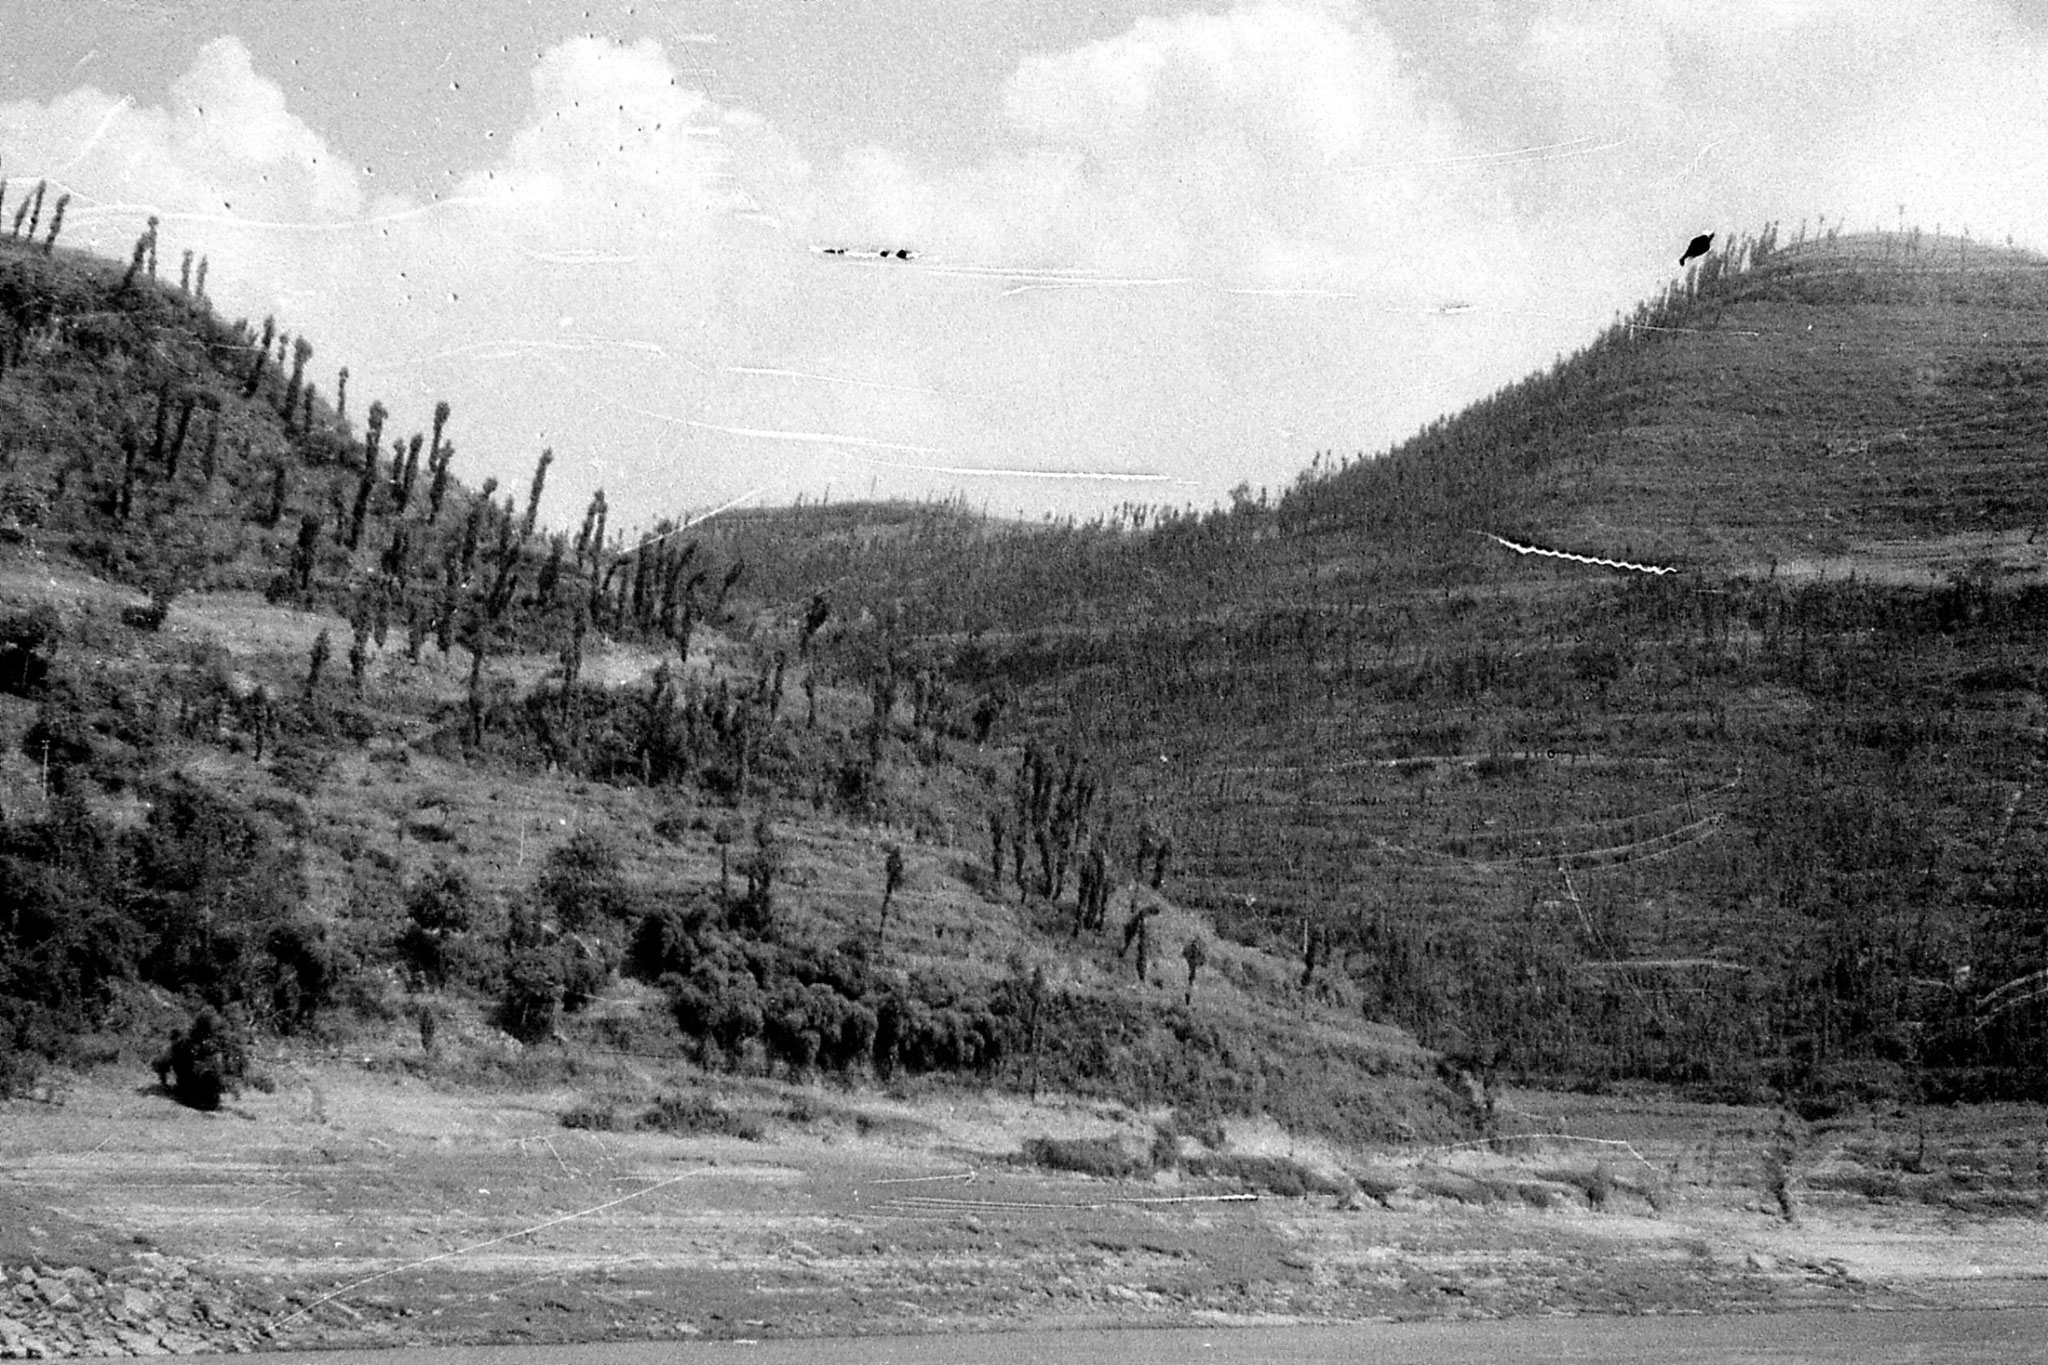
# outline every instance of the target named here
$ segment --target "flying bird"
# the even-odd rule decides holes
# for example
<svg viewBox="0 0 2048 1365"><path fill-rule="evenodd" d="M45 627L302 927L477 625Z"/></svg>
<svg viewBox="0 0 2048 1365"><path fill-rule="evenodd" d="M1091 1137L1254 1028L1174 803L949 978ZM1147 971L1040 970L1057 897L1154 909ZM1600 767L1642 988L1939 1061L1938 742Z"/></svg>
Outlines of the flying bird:
<svg viewBox="0 0 2048 1365"><path fill-rule="evenodd" d="M1693 238L1686 248L1678 263L1683 266L1696 257L1702 257L1710 251L1715 233L1707 233Z"/></svg>

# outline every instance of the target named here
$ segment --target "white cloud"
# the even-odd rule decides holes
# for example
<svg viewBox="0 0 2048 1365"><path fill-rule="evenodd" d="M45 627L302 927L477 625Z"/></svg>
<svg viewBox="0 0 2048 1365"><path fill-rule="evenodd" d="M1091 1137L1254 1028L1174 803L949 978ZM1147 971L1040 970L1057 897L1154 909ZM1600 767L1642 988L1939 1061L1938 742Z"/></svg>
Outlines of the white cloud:
<svg viewBox="0 0 2048 1365"><path fill-rule="evenodd" d="M362 211L361 177L337 157L314 131L290 114L278 86L254 74L248 50L234 37L222 37L201 48L192 67L172 85L168 106L148 109L87 86L44 106L25 101L0 105L0 127L13 175L44 175L80 193L73 220L84 223L96 217L87 201L121 205L124 221L132 207L153 208L165 213L270 220L352 217Z"/></svg>
<svg viewBox="0 0 2048 1365"><path fill-rule="evenodd" d="M1203 502L1244 477L1279 484L1311 442L1348 443L1371 399L1374 350L1447 292L1467 294L1499 245L1485 184L1462 180L1455 122L1421 100L1382 33L1320 9L1263 3L1216 16L1142 22L1118 40L1024 61L1007 91L1008 142L976 166L932 169L901 148L861 147L816 174L761 119L682 84L659 47L577 39L546 50L534 70L532 111L496 156L434 204L372 194L373 179L329 149L231 38L210 45L163 110L125 107L74 172L91 195L127 206L101 219L108 254L123 255L145 205L166 215L166 246L204 242L222 307L279 320L319 344L316 373L349 363L357 410L381 397L405 431L447 397L462 471L515 483L543 443L558 447L553 514L565 519L600 481L629 521L766 485L778 496L823 486L916 492L935 481L894 464L1167 473L1188 481L1142 491ZM1472 372L1470 348L1443 333L1410 342L1380 371L1411 391ZM46 123L42 154L56 160L116 102L87 92L1 118ZM804 248L829 240L918 247L914 266L825 260ZM837 432L932 453L753 441L718 429ZM1054 291L976 272L988 267L1080 272L1099 282ZM1345 293L1332 304L1226 292L1295 285ZM1044 495L991 483L999 507ZM1067 488L1067 506L1100 500Z"/></svg>
<svg viewBox="0 0 2048 1365"><path fill-rule="evenodd" d="M1004 112L1022 137L1064 156L1035 163L1058 174L1068 188L1062 205L1085 229L1126 222L1164 267L1271 281L1372 284L1424 290L1482 273L1506 223L1487 184L1460 171L1465 148L1451 113L1425 99L1421 85L1406 73L1389 36L1365 18L1269 0L1216 14L1141 20L1123 35L1071 51L1026 57L1004 89ZM1116 236L1085 232L1098 261L1128 267ZM1327 267L1313 282L1287 274L1311 259Z"/></svg>
<svg viewBox="0 0 2048 1365"><path fill-rule="evenodd" d="M1685 236L1826 212L1889 221L1902 198L1914 217L2048 239L2036 186L2048 152L2048 81L2039 40L1989 4L1827 0L1496 5L1465 28L1390 30L1344 4L1259 0L1217 13L1146 19L1110 39L1022 57L1001 90L995 143L972 164L932 165L911 136L808 165L762 118L683 82L659 46L572 39L539 56L527 118L437 203L377 194L375 178L325 141L232 37L215 41L154 109L86 88L45 104L0 104L0 146L15 177L33 165L79 192L66 234L122 258L148 210L165 214L166 248L207 251L221 305L310 336L319 374L349 363L356 410L381 397L407 432L449 398L462 473L520 483L542 444L558 448L549 514L566 521L600 481L627 522L753 489L916 492L951 483L887 464L1167 472L1190 483L1153 488L984 484L1000 509L1048 495L1076 507L1137 495L1206 501L1241 480L1279 485L1317 448L1370 449L1567 348L1664 279ZM933 452L750 439L716 429L830 432ZM916 263L823 258L806 249L817 242L916 247Z"/></svg>
<svg viewBox="0 0 2048 1365"><path fill-rule="evenodd" d="M222 37L202 47L192 67L170 87L169 125L160 133L169 156L165 169L246 197L239 211L254 216L246 196L254 192L265 205L299 207L323 217L345 218L361 212L362 195L359 177L333 154L321 137L290 113L281 89L255 74L249 51L234 37Z"/></svg>

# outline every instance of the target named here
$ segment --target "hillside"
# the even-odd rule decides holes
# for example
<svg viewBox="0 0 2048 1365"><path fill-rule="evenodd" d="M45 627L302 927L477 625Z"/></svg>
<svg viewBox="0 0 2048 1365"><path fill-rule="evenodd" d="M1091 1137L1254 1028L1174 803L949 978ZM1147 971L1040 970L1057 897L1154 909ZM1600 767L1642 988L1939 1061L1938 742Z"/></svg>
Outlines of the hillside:
<svg viewBox="0 0 2048 1365"><path fill-rule="evenodd" d="M1689 285L1558 366L1368 465L1307 486L1280 504L1220 578L1237 584L1227 625L1142 641L1071 689L1094 727L1182 760L1173 788L1209 910L1256 942L1282 933L1364 990L1368 1006L1524 1074L1580 1083L1647 1077L1734 1095L2040 1094L2047 956L2037 869L2048 818L2040 788L2041 481L2048 262L2008 251L1855 239L1809 245ZM1660 577L1514 553L1478 531L1526 545L1679 569ZM1374 571L1405 543L1418 565L1401 576Z"/></svg>
<svg viewBox="0 0 2048 1365"><path fill-rule="evenodd" d="M2031 545L2048 509L2032 475L2045 424L2041 343L2048 330L2048 260L2027 252L1912 233L1777 245L1770 235L1666 300L1618 322L1583 352L1413 439L1382 469L1357 469L1304 490L1296 510L1313 519L1348 506L1369 519L1387 494L1376 481L1398 467L1463 479L1469 524L1610 557L1751 573L1789 565L1917 566L1925 583L1981 554L2035 562L2004 545L2017 537Z"/></svg>
<svg viewBox="0 0 2048 1365"><path fill-rule="evenodd" d="M743 557L665 523L628 540L609 531L601 494L574 538L537 522L548 453L524 505L457 481L446 405L409 444L374 401L361 430L307 382L308 341L219 320L195 288L156 280L154 230L138 243L136 271L10 239L0 243L8 368L0 383L6 488L3 845L5 1081L25 1090L47 1064L89 1056L146 1060L169 1031L226 1021L227 1059L260 1038L321 1040L403 1023L429 1057L451 1064L435 1021L476 1009L510 1047L624 1046L715 1071L1072 1091L1130 1097L1203 1115L1268 1113L1305 1129L1350 1136L1458 1134L1472 1122L1468 1101L1411 1042L1340 1011L1305 1006L1259 951L1218 945L1189 968L1184 950L1208 931L1174 904L1171 883L1088 875L1089 775L887 646L874 654L801 595L775 600L749 580ZM1014 800L1033 809L1031 863L989 871L987 811ZM816 509L862 537L899 535L918 513ZM1305 1064L1331 1077L1315 1095L1281 1083Z"/></svg>
<svg viewBox="0 0 2048 1365"><path fill-rule="evenodd" d="M772 576L779 558L879 613L873 633L915 640L962 685L1001 691L1032 724L1086 752L1128 803L1173 828L1185 896L1230 937L1295 959L1302 978L1465 1059L1547 1083L1675 1082L1732 1098L1790 1094L1822 1107L1853 1097L2039 1095L2048 961L2038 868L2048 822L2042 779L2040 480L2048 262L2023 252L1909 235L1779 244L1768 229L1633 311L1586 348L1372 461L1319 463L1286 495L1204 514L1165 511L1025 533L933 511L922 535L827 549L759 522L715 541Z"/></svg>
<svg viewBox="0 0 2048 1365"><path fill-rule="evenodd" d="M0 238L0 1091L0 1281L0 1352L85 1353L293 1346L1501 1314L2007 1305L2038 1297L2039 1117L2032 1105L1932 1106L2048 1096L2044 586L2036 554L2041 262L1974 246L1853 238L1778 248L1767 230L1559 363L1371 462L1317 462L1289 492L1210 511L1128 507L1091 523L1001 524L949 504L800 506L618 533L596 499L573 536L540 521L547 455L524 502L455 477L460 415L439 411L406 443L381 407L313 392L305 340L215 317L199 287L101 261Z"/></svg>

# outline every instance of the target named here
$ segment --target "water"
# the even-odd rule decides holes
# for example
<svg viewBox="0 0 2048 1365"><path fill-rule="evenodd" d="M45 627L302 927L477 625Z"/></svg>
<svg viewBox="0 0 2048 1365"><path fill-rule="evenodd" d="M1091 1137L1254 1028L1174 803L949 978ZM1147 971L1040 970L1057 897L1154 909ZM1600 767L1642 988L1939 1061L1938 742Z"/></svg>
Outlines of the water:
<svg viewBox="0 0 2048 1365"><path fill-rule="evenodd" d="M2048 1308L1934 1312L1806 1312L1745 1316L1633 1318L1590 1317L1246 1329L1032 1331L970 1335L749 1342L618 1343L597 1345L271 1353L238 1358L256 1363L307 1365L1037 1365L1184 1365L1223 1361L1233 1365L1487 1365L1648 1362L1657 1365L1727 1365L1744 1361L1777 1365L1998 1365L2048 1360Z"/></svg>

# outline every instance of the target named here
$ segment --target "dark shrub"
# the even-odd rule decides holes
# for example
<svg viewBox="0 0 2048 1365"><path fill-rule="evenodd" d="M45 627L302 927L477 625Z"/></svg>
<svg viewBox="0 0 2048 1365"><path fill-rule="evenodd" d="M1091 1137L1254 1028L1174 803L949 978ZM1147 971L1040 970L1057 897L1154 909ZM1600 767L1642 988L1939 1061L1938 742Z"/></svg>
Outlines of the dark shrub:
<svg viewBox="0 0 2048 1365"><path fill-rule="evenodd" d="M700 1096L661 1096L640 1118L637 1126L644 1131L656 1131L679 1136L703 1135L736 1137L748 1141L762 1141L766 1135L765 1126L758 1116L734 1112L715 1102Z"/></svg>
<svg viewBox="0 0 2048 1365"><path fill-rule="evenodd" d="M270 997L271 1025L283 1033L309 1028L319 1012L332 1002L345 972L341 956L331 943L324 927L298 919L271 930L265 946L277 969Z"/></svg>
<svg viewBox="0 0 2048 1365"><path fill-rule="evenodd" d="M153 1064L161 1083L167 1080L173 1097L181 1104L203 1111L218 1110L224 1094L231 1093L247 1075L247 1049L238 1031L222 1015L209 1008L201 1010L186 1030L174 1036L168 1049Z"/></svg>
<svg viewBox="0 0 2048 1365"><path fill-rule="evenodd" d="M457 963L475 919L476 893L472 882L461 869L443 861L406 894L407 924L395 944L401 960L418 979L439 990L456 974Z"/></svg>
<svg viewBox="0 0 2048 1365"><path fill-rule="evenodd" d="M156 787L144 827L131 842L133 887L130 914L154 939L143 975L168 989L192 993L219 1006L231 1001L265 1002L271 995L280 959L271 952L273 932L291 924L302 897L302 874L296 857L272 837L266 826L242 805L198 783L178 778ZM291 972L298 973L298 946L288 936L275 942L295 959ZM307 981L317 985L318 970Z"/></svg>
<svg viewBox="0 0 2048 1365"><path fill-rule="evenodd" d="M91 763L102 744L90 719L81 709L50 699L41 704L35 719L24 733L21 743L21 751L38 764L47 762L53 770L83 766Z"/></svg>
<svg viewBox="0 0 2048 1365"><path fill-rule="evenodd" d="M600 994L610 978L610 968L599 945L574 934L558 940L537 939L519 929L517 919L498 993L497 1022L502 1029L524 1043L533 1044L555 1036L560 1014L582 1010Z"/></svg>
<svg viewBox="0 0 2048 1365"><path fill-rule="evenodd" d="M715 901L709 892L697 892L680 902L664 904L647 912L640 919L627 953L626 972L638 979L652 982L673 974L688 976L705 950L701 938L717 914Z"/></svg>
<svg viewBox="0 0 2048 1365"><path fill-rule="evenodd" d="M579 1012L596 1000L610 980L611 968L603 948L598 944L579 935L572 935L557 945L562 993L562 1009L569 1014Z"/></svg>
<svg viewBox="0 0 2048 1365"><path fill-rule="evenodd" d="M534 891L562 929L571 931L597 927L629 917L634 904L631 889L624 880L620 855L610 840L596 830L578 830L566 843L549 854Z"/></svg>
<svg viewBox="0 0 2048 1365"><path fill-rule="evenodd" d="M498 1004L497 1019L500 1027L522 1043L535 1044L554 1035L565 992L561 955L551 946L537 946L516 949L509 957Z"/></svg>
<svg viewBox="0 0 2048 1365"><path fill-rule="evenodd" d="M1227 1154L1192 1156L1184 1166L1190 1175L1236 1180L1251 1189L1285 1197L1300 1198L1312 1193L1344 1195L1353 1188L1347 1183L1333 1181L1288 1158Z"/></svg>
<svg viewBox="0 0 2048 1365"><path fill-rule="evenodd" d="M563 1112L557 1117L564 1128L608 1132L616 1130L619 1126L617 1112L613 1106L593 1103L583 1103Z"/></svg>
<svg viewBox="0 0 2048 1365"><path fill-rule="evenodd" d="M1079 1173L1110 1179L1123 1179L1147 1173L1150 1168L1146 1160L1130 1155L1116 1138L1066 1139L1035 1137L1024 1140L1021 1150L1022 1161L1045 1169Z"/></svg>
<svg viewBox="0 0 2048 1365"><path fill-rule="evenodd" d="M29 697L39 693L47 676L50 661L61 638L61 622L55 610L45 604L31 610L10 612L0 617L0 692Z"/></svg>
<svg viewBox="0 0 2048 1365"><path fill-rule="evenodd" d="M289 790L304 798L313 798L335 761L334 754L291 742L281 742L269 767L272 775Z"/></svg>

